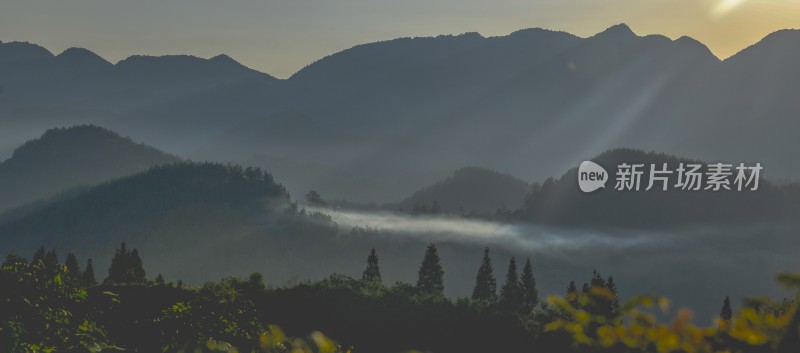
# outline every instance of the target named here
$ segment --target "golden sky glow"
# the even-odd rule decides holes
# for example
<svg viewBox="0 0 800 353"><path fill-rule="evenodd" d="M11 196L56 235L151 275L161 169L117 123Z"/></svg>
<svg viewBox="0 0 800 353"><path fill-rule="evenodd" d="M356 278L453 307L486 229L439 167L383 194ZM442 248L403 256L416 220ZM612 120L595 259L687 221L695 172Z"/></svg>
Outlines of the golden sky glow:
<svg viewBox="0 0 800 353"><path fill-rule="evenodd" d="M217 0L0 0L0 41L22 40L38 43L57 53L71 46L87 47L113 62L134 54L164 55L180 53L208 57L221 53L228 54L246 65L279 77L287 77L310 62L337 51L362 43L399 37L478 32L486 36L505 35L521 28L540 27L566 31L581 36L589 36L617 23L628 23L638 35L663 34L672 38L688 35L706 44L718 57L725 58L779 29L800 27L800 0L473 0L414 0L398 1L376 0L234 0L222 2Z"/></svg>

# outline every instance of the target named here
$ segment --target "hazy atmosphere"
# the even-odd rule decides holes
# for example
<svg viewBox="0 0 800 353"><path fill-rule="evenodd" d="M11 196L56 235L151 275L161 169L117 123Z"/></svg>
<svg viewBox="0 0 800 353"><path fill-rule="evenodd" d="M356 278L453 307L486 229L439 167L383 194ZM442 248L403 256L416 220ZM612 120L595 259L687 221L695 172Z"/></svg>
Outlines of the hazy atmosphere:
<svg viewBox="0 0 800 353"><path fill-rule="evenodd" d="M235 353L800 353L800 138L800 2L775 0L344 1L76 0L72 1L0 0L0 257L0 353L92 352Z"/></svg>

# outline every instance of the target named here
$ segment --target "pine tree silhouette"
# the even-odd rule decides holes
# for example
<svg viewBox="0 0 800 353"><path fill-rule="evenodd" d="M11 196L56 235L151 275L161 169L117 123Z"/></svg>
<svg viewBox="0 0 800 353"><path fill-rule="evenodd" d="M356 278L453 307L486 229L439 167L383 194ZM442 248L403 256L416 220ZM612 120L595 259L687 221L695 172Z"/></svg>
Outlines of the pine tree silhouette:
<svg viewBox="0 0 800 353"><path fill-rule="evenodd" d="M366 282L370 282L381 283L381 277L379 267L378 258L376 252L374 248L372 248L367 260L367 267L362 275L362 279Z"/></svg>
<svg viewBox="0 0 800 353"><path fill-rule="evenodd" d="M145 282L145 273L137 248L129 252L125 242L122 242L119 249L117 249L108 271L108 276L103 283L122 284L132 284Z"/></svg>
<svg viewBox="0 0 800 353"><path fill-rule="evenodd" d="M444 273L441 264L436 245L432 243L427 246L425 255L420 267L418 275L417 287L420 291L428 293L442 293L444 289L444 284L443 279Z"/></svg>
<svg viewBox="0 0 800 353"><path fill-rule="evenodd" d="M598 287L603 288L601 287L606 287L606 282L599 272L593 269L593 273L592 278L590 282L590 287Z"/></svg>
<svg viewBox="0 0 800 353"><path fill-rule="evenodd" d="M484 256L476 277L476 283L472 295L472 299L488 303L492 303L497 300L496 287L496 283L492 262L489 253L490 251L488 247L484 251Z"/></svg>
<svg viewBox="0 0 800 353"><path fill-rule="evenodd" d="M49 269L56 270L57 266L59 266L59 263L57 254L55 249L52 249L46 253L43 260L45 267Z"/></svg>
<svg viewBox="0 0 800 353"><path fill-rule="evenodd" d="M722 308L720 314L720 319L725 321L729 321L732 319L733 315L730 299L727 295L724 300Z"/></svg>
<svg viewBox="0 0 800 353"><path fill-rule="evenodd" d="M613 276L609 276L606 286L611 293L613 297L611 303L611 314L615 316L619 312L620 304L619 295L618 297L616 285Z"/></svg>
<svg viewBox="0 0 800 353"><path fill-rule="evenodd" d="M41 265L44 265L44 261L46 253L45 247L41 246L35 252L32 259L31 264L31 265L35 265L40 263L41 261Z"/></svg>
<svg viewBox="0 0 800 353"><path fill-rule="evenodd" d="M69 253L66 258L64 264L66 268L67 273L70 277L76 279L81 277L81 273L77 259L76 255L73 253Z"/></svg>
<svg viewBox="0 0 800 353"><path fill-rule="evenodd" d="M92 259L91 258L87 260L87 264L82 276L82 281L85 286L92 286L97 285L97 283L94 272Z"/></svg>
<svg viewBox="0 0 800 353"><path fill-rule="evenodd" d="M525 263L520 281L520 285L522 293L523 306L525 310L529 311L534 309L538 305L539 301L538 291L536 287L536 283L530 259L526 259L526 263Z"/></svg>
<svg viewBox="0 0 800 353"><path fill-rule="evenodd" d="M510 260L507 271L505 284L502 286L500 296L501 305L507 309L512 310L517 310L521 308L522 304L522 293L520 287L519 278L517 272L516 260L513 256Z"/></svg>
<svg viewBox="0 0 800 353"><path fill-rule="evenodd" d="M567 286L566 296L567 300L573 307L577 307L578 297L578 291L576 285L574 281L570 281L568 287Z"/></svg>
<svg viewBox="0 0 800 353"><path fill-rule="evenodd" d="M133 249L130 256L130 264L133 277L132 278L132 283L141 283L145 281L145 276L146 274L140 257L137 249Z"/></svg>

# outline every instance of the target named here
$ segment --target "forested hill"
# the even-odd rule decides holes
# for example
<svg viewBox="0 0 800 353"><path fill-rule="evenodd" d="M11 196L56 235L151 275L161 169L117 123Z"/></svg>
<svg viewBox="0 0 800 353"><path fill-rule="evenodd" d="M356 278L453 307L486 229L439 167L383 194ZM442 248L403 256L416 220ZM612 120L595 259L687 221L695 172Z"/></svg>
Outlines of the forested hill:
<svg viewBox="0 0 800 353"><path fill-rule="evenodd" d="M139 172L156 165L177 162L179 158L149 146L135 142L114 132L92 125L83 125L66 128L48 129L41 137L27 142L16 149L11 157L0 164L0 212L7 209L50 196L76 186L89 186L115 178Z"/></svg>
<svg viewBox="0 0 800 353"><path fill-rule="evenodd" d="M515 209L521 207L523 199L529 188L528 183L513 176L483 168L473 167L466 167L456 170L451 176L440 182L422 189L400 203L401 207L408 210L430 208L435 206L449 212L466 211L491 212L504 208Z"/></svg>
<svg viewBox="0 0 800 353"><path fill-rule="evenodd" d="M604 167L609 175L605 188L591 193L583 193L578 187L578 168L572 168L559 178L550 178L534 186L526 198L524 206L520 211L524 219L538 223L592 226L607 226L631 228L642 227L649 228L703 223L710 224L734 224L740 222L756 223L770 221L793 221L800 212L800 188L797 184L777 185L764 179L769 172L769 165L760 175L759 186L756 191L749 190L737 191L733 183L738 163L743 161L732 161L724 163L736 162L732 171L730 190L713 191L706 189L707 185L703 182L701 190L685 190L673 187L678 183L676 170L680 163L703 165L699 172L706 176L709 171L707 166L714 163L689 160L665 154L631 149L613 149L591 159ZM640 163L644 165L639 191L615 190L617 167L623 163ZM663 163L667 163L667 169L673 171L668 177L668 190L662 191L660 182L654 183L654 188L648 191L650 164L654 164L660 169ZM744 163L749 167L756 163Z"/></svg>
<svg viewBox="0 0 800 353"><path fill-rule="evenodd" d="M104 249L110 244L125 240L141 244L145 242L157 242L162 245L174 242L202 243L207 234L233 234L240 226L279 208L289 207L288 195L284 188L273 180L271 175L259 169L224 166L219 164L183 162L155 167L145 172L102 184L72 197L63 198L21 217L0 224L0 240L4 248L12 248L16 251L25 251L40 245L55 246L91 255L96 248Z"/></svg>

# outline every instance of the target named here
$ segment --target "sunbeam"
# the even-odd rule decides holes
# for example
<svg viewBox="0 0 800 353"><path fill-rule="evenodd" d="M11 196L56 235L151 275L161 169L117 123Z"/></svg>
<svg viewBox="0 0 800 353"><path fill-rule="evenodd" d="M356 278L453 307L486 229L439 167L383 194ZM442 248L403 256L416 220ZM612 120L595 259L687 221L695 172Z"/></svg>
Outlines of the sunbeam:
<svg viewBox="0 0 800 353"><path fill-rule="evenodd" d="M726 15L730 12L734 10L747 1L745 0L720 0L717 4L712 10L712 15L717 18L722 17Z"/></svg>

